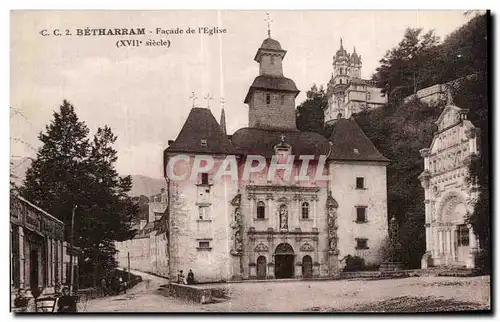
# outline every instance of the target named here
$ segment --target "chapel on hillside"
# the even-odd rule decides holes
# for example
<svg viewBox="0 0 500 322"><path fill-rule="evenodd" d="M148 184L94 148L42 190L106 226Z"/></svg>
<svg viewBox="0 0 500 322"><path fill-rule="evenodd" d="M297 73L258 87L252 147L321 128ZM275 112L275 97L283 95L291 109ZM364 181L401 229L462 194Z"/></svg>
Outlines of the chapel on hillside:
<svg viewBox="0 0 500 322"><path fill-rule="evenodd" d="M419 177L425 192L425 215L426 251L421 262L422 269L434 266L446 266L474 268L476 253L480 246L476 235L471 225L466 221L467 213L472 213L478 196L477 189L467 181L468 171L471 160L479 155L477 139L479 131L467 118L468 110L454 105L451 101L451 94L448 93L448 103L436 122L438 129L429 148L422 149L420 153L424 159L424 171Z"/></svg>
<svg viewBox="0 0 500 322"><path fill-rule="evenodd" d="M361 78L361 70L362 66L361 55L357 55L355 46L351 55L344 49L342 39L341 39L339 49L333 57L333 72L330 80L327 86L328 103L324 110L325 123L329 124L333 122L337 119L346 118L350 118L354 113L358 113L363 110L376 108L387 104L387 96L382 93L382 89L377 87L375 82L371 80Z"/></svg>
<svg viewBox="0 0 500 322"><path fill-rule="evenodd" d="M224 113L219 124L209 109L193 107L177 137L164 151L164 169L175 156L188 155L189 161L179 162L188 172L196 155L211 155L215 160L215 169L199 174L196 180L172 180L165 174L167 180L169 264L170 277L174 280L179 270L193 270L198 281L214 281L242 279L307 278L336 276L343 267L347 255L363 257L367 265L381 262L379 249L388 234L386 172L389 160L379 153L372 143L352 118L342 118L335 121L328 137L312 132L302 132L297 129L295 115L295 99L299 92L293 80L285 77L283 71L283 60L287 53L280 44L269 36L257 50L254 59L259 65L259 74L250 86L244 101L248 106L249 125L228 136L226 132ZM215 172L229 154L237 157L238 173L242 172L248 155L260 155L266 158L267 164L263 170L252 174L248 180L220 180L215 177ZM323 172L328 179L300 181L295 180L301 166L299 155L310 155L314 157L307 172L313 174L321 157L327 160ZM274 155L296 156L290 181L280 174L268 179L269 162Z"/></svg>

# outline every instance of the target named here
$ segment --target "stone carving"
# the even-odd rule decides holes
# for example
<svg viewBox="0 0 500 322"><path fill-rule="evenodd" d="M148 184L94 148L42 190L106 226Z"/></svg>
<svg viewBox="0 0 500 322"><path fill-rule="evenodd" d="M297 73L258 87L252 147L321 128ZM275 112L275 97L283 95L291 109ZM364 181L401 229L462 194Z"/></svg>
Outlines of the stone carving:
<svg viewBox="0 0 500 322"><path fill-rule="evenodd" d="M243 220L240 207L241 201L241 194L239 194L230 202L234 207L234 216L230 226L233 230L234 240L234 245L232 251L231 249L231 254L238 256L242 255L243 249L243 240L242 236L243 226Z"/></svg>
<svg viewBox="0 0 500 322"><path fill-rule="evenodd" d="M288 213L287 206L285 205L281 205L279 209L280 225L280 229L288 229Z"/></svg>
<svg viewBox="0 0 500 322"><path fill-rule="evenodd" d="M260 243L255 247L254 251L257 252L268 252L268 246L261 242L262 243Z"/></svg>
<svg viewBox="0 0 500 322"><path fill-rule="evenodd" d="M327 218L328 232L328 236L329 252L334 253L337 248L337 229L336 222L338 205L337 203L330 194L327 198Z"/></svg>
<svg viewBox="0 0 500 322"><path fill-rule="evenodd" d="M241 235L239 230L238 229L235 233L235 248L236 252L241 253L243 249L243 243Z"/></svg>
<svg viewBox="0 0 500 322"><path fill-rule="evenodd" d="M300 247L300 251L309 252L315 251L314 250L314 249L312 245L306 242L307 243L305 243Z"/></svg>

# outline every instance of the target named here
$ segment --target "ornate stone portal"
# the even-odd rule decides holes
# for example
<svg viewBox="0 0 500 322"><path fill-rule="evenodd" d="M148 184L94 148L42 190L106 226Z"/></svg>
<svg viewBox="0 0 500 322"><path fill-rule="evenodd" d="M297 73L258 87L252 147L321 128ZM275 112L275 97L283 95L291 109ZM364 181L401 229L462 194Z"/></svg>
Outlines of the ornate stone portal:
<svg viewBox="0 0 500 322"><path fill-rule="evenodd" d="M467 216L473 211L475 201L477 197L476 188L467 181L469 161L478 154L476 138L477 129L467 118L468 110L457 107L449 100L447 105L436 122L438 129L429 148L419 151L424 159L424 171L420 176L421 184L425 191L425 212L426 252L422 258L421 264L422 268L434 266L464 266L470 268L475 267L475 254L477 250L477 239L470 225L466 223Z"/></svg>

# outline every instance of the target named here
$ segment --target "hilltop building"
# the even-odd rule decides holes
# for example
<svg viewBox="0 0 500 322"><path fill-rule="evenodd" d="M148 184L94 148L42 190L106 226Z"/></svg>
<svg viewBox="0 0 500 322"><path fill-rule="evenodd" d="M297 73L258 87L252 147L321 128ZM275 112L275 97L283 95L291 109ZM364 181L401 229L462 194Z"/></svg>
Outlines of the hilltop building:
<svg viewBox="0 0 500 322"><path fill-rule="evenodd" d="M341 39L339 49L333 57L333 72L330 80L327 86L328 103L324 111L325 123L330 124L336 120L344 118L348 119L354 114L366 109L377 108L387 103L387 97L381 91L382 89L377 87L374 81L362 79L361 74L362 63L361 56L357 54L355 46L351 55L345 50Z"/></svg>

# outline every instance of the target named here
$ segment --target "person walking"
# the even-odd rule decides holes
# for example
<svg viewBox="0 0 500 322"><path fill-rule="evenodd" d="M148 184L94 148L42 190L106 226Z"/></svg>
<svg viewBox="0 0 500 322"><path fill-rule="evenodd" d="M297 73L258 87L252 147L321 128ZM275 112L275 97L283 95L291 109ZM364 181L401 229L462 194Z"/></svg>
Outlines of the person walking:
<svg viewBox="0 0 500 322"><path fill-rule="evenodd" d="M187 276L187 284L194 284L194 274L191 269L190 269Z"/></svg>

